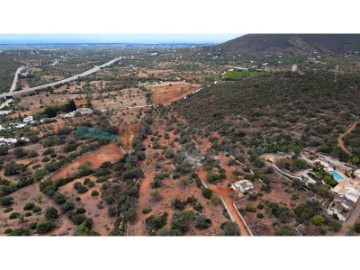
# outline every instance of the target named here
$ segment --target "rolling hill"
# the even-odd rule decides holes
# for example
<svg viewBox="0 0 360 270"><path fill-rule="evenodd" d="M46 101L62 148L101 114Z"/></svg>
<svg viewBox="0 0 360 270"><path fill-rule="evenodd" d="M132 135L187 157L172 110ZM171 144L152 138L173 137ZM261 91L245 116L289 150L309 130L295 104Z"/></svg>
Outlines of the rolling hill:
<svg viewBox="0 0 360 270"><path fill-rule="evenodd" d="M333 55L338 54L358 52L360 51L360 34L248 34L226 42L216 46L215 48L231 54L250 54L275 53L295 55L301 55L316 52Z"/></svg>

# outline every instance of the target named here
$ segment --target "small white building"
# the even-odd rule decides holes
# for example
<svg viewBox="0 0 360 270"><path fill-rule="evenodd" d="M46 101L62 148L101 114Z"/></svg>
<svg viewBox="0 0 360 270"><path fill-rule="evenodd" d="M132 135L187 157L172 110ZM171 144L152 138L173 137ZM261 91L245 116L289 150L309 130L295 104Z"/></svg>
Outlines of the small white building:
<svg viewBox="0 0 360 270"><path fill-rule="evenodd" d="M15 128L20 129L26 127L27 125L23 123L20 123L16 125Z"/></svg>
<svg viewBox="0 0 360 270"><path fill-rule="evenodd" d="M291 67L292 72L296 72L298 67L297 68L297 64L292 65L292 69Z"/></svg>
<svg viewBox="0 0 360 270"><path fill-rule="evenodd" d="M0 116L5 115L11 114L13 112L10 110L0 110Z"/></svg>
<svg viewBox="0 0 360 270"><path fill-rule="evenodd" d="M68 113L64 115L64 118L73 118L77 112L78 113L81 115L88 115L93 113L93 110L89 108L80 108L75 111Z"/></svg>
<svg viewBox="0 0 360 270"><path fill-rule="evenodd" d="M33 121L34 121L34 117L32 116L27 116L29 117L25 117L23 120L23 123L29 123Z"/></svg>
<svg viewBox="0 0 360 270"><path fill-rule="evenodd" d="M241 180L232 184L232 187L235 191L244 193L245 192L249 191L254 188L254 187L251 181L247 180Z"/></svg>
<svg viewBox="0 0 360 270"><path fill-rule="evenodd" d="M234 68L234 70L239 71L248 71L249 69L249 68L237 66L237 67Z"/></svg>

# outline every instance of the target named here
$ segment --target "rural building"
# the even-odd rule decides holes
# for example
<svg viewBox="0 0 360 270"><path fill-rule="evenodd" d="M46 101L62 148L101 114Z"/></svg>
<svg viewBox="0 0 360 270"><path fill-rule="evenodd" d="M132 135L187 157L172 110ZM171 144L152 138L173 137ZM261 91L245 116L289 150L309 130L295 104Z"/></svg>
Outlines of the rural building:
<svg viewBox="0 0 360 270"><path fill-rule="evenodd" d="M34 121L34 117L33 116L29 116L23 119L23 123L29 123L33 121Z"/></svg>
<svg viewBox="0 0 360 270"><path fill-rule="evenodd" d="M360 179L344 179L336 186L332 190L334 193L334 199L329 208L328 207L328 212L330 215L335 214L339 217L339 220L343 221L347 220L359 199L360 195Z"/></svg>
<svg viewBox="0 0 360 270"><path fill-rule="evenodd" d="M13 111L9 110L0 110L0 116L5 115L7 115L11 113Z"/></svg>
<svg viewBox="0 0 360 270"><path fill-rule="evenodd" d="M235 191L243 193L248 191L252 189L254 187L251 181L247 180L241 180L232 184L232 187Z"/></svg>
<svg viewBox="0 0 360 270"><path fill-rule="evenodd" d="M237 67L234 68L234 70L239 71L249 71L249 68L237 66Z"/></svg>
<svg viewBox="0 0 360 270"><path fill-rule="evenodd" d="M79 113L81 115L85 115L92 114L93 112L93 110L89 108L80 108L75 111L68 113L64 115L64 118L70 118L74 117L76 113Z"/></svg>
<svg viewBox="0 0 360 270"><path fill-rule="evenodd" d="M291 69L293 71L291 72L296 72L297 70L297 64L294 64Z"/></svg>

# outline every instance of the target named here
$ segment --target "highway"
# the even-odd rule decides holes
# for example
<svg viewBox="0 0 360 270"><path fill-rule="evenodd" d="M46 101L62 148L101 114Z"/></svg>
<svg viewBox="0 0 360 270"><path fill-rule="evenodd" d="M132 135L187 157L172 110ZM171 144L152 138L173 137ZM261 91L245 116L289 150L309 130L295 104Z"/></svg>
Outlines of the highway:
<svg viewBox="0 0 360 270"><path fill-rule="evenodd" d="M78 74L72 76L55 82L49 83L42 85L19 91L13 92L13 85L9 92L4 93L0 94L0 98L4 98L7 96L15 96L13 95L19 96L23 94L27 94L35 91L45 89L49 87L52 87L79 79L79 78L88 76L96 72L97 72L103 68L107 67L122 59L122 57L118 57L103 64L99 66L97 66L82 73ZM20 67L15 75L17 78L17 72L18 74ZM16 80L15 82L15 88L16 86Z"/></svg>

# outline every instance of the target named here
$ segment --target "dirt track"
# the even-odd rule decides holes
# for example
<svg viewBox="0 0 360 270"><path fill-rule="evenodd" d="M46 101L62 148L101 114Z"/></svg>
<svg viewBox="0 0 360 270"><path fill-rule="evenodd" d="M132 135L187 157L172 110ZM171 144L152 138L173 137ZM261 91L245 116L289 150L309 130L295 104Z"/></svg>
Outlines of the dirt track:
<svg viewBox="0 0 360 270"><path fill-rule="evenodd" d="M342 149L344 151L350 155L352 155L351 153L346 147L343 140L345 136L352 132L357 125L358 124L360 123L360 120L359 120L355 122L343 133L341 134L340 135L337 140L339 145Z"/></svg>
<svg viewBox="0 0 360 270"><path fill-rule="evenodd" d="M230 189L225 186L220 185L222 184L215 185L208 183L207 182L208 187L215 193L223 198L226 205L230 213L234 220L238 225L242 236L250 236L250 234L246 227L244 223L239 216L235 208L234 204L235 200L229 196L229 190ZM200 177L203 181L206 179L206 173L205 168L201 167L198 172Z"/></svg>

